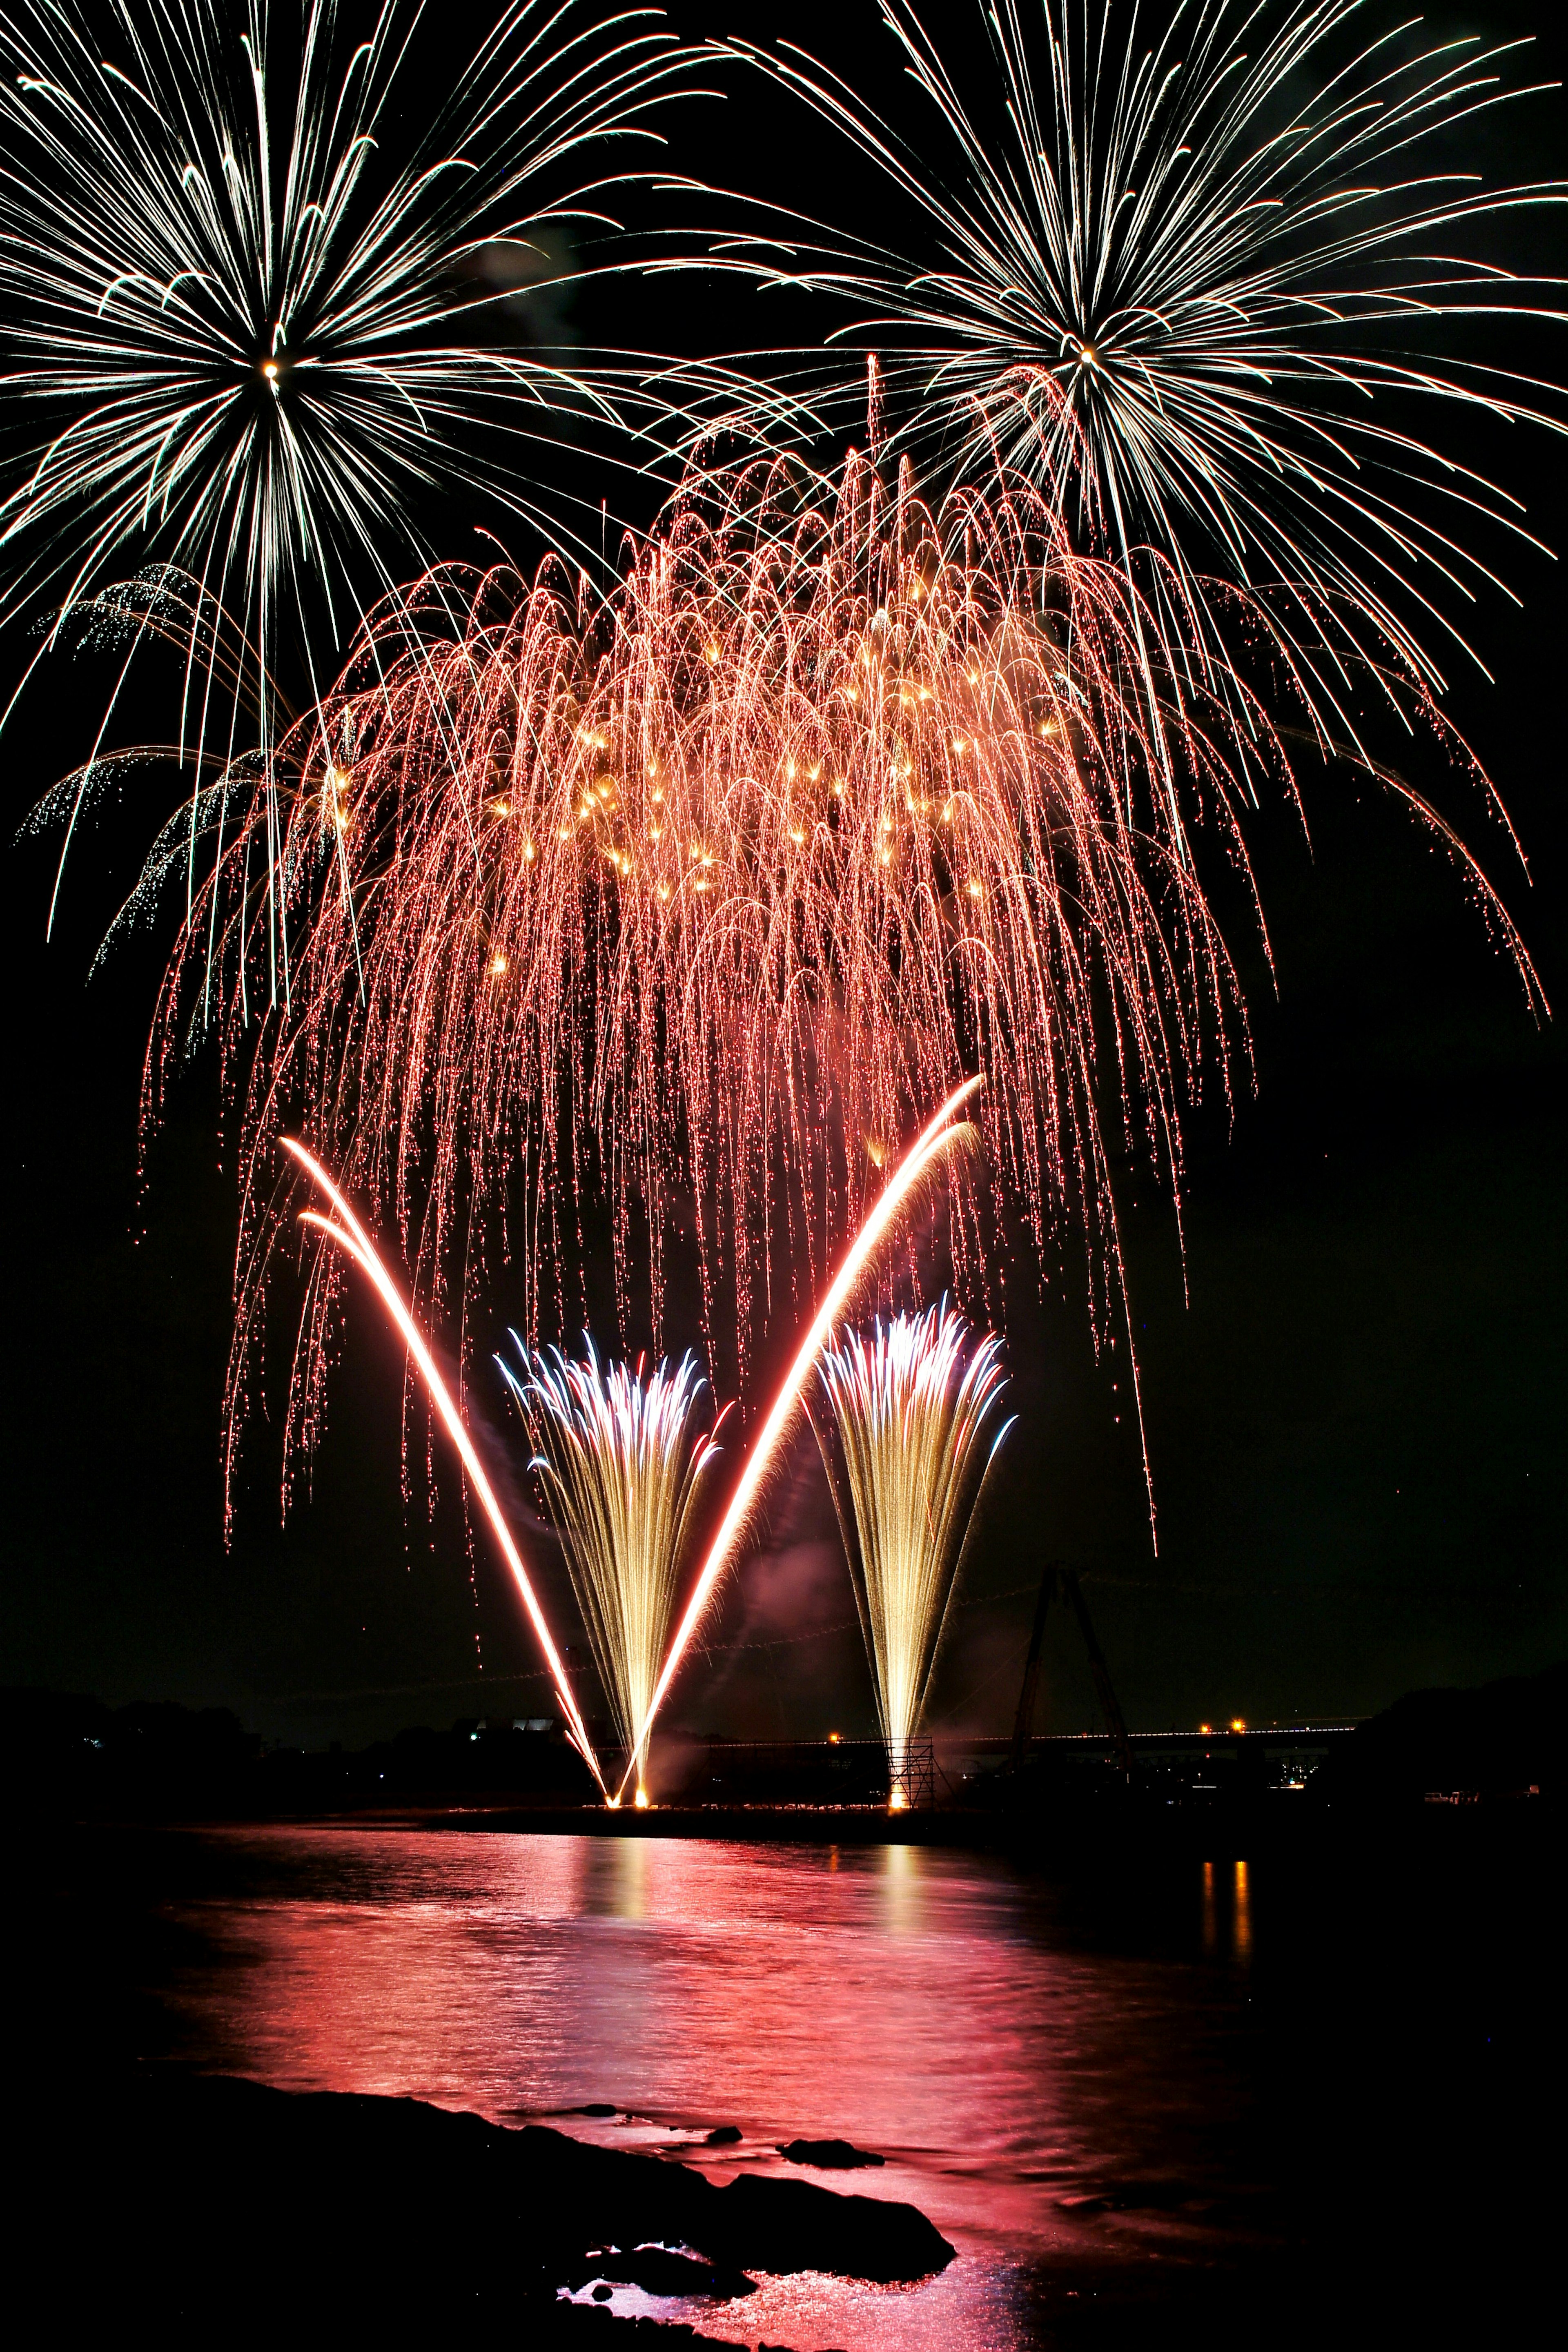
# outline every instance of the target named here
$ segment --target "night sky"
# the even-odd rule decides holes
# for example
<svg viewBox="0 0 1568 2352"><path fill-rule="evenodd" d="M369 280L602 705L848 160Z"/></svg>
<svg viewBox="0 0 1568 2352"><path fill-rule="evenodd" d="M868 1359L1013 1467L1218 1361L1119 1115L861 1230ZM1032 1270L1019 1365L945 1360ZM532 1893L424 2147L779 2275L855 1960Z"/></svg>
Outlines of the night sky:
<svg viewBox="0 0 1568 2352"><path fill-rule="evenodd" d="M1277 994L1238 908L1227 918L1253 1019L1258 1089L1193 1117L1183 1254L1170 1205L1131 1165L1118 1171L1160 1529L1155 1552L1125 1381L1094 1356L1072 1261L1037 1309L1025 1267L1012 1273L1016 1431L999 1465L932 1709L933 1723L1000 1730L1011 1724L1034 1586L1047 1559L1076 1564L1131 1727L1363 1714L1414 1686L1532 1671L1568 1651L1563 1513L1563 1024L1540 1025L1454 873L1373 786L1303 762L1310 844L1283 808L1262 810L1250 837L1275 948ZM254 1728L309 1744L466 1715L544 1712L546 1690L510 1589L482 1535L465 1538L451 1460L438 1453L436 1507L401 1497L401 1362L376 1311L352 1295L314 1486L280 1526L276 1431L252 1430L226 1549L218 1438L237 1203L211 1058L192 1062L138 1179L140 1056L170 930L132 940L89 977L95 947L174 790L146 776L74 851L53 944L42 938L57 846L26 840L4 853L12 1171L5 1429L7 1532L0 1681L233 1706ZM1456 667L1451 714L1490 768L1530 857L1528 882L1475 796L1419 744L1401 762L1456 815L1516 918L1553 1006L1568 1002L1568 837L1563 788L1563 597L1561 567L1522 552L1507 568L1523 612L1493 595L1468 620L1495 679ZM671 1722L767 1737L872 1728L872 1696L819 1466L805 1448L774 1504L768 1548L730 1580L710 1659L678 1685ZM857 180L813 126L754 89L671 120L678 166L783 194L830 169L853 221ZM89 744L104 678L86 661L54 663L0 743L12 823ZM731 285L627 293L621 332L695 349L741 348L785 331ZM676 14L680 29L784 30L876 89L887 58L868 4L802 10L769 5ZM1447 445L1500 473L1549 546L1565 547L1562 443L1521 431L1460 443ZM1561 94L1523 108L1488 175L1549 176L1564 153ZM1081 1729L1092 1719L1089 1678L1058 1626L1040 1727ZM482 1370L480 1439L499 1459L519 1444ZM1486 8L1440 17L1486 34L1530 24L1528 10ZM518 1307L503 1276L476 1319L499 1340ZM1562 333L1518 347L1561 382ZM454 513L447 552L470 553L469 520ZM1562 70L1556 34L1536 52L1542 77ZM26 654L16 632L0 647L7 677ZM1537 226L1519 241L1544 267L1549 241Z"/></svg>

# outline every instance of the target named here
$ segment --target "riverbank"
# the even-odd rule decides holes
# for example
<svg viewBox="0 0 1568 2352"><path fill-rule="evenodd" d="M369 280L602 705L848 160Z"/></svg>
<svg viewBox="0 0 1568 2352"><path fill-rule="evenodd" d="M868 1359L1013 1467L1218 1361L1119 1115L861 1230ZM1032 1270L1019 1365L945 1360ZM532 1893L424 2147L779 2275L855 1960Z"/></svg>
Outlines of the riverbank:
<svg viewBox="0 0 1568 2352"><path fill-rule="evenodd" d="M1396 1853L1415 1864L1459 1867L1482 1855L1545 1863L1563 1853L1567 1828L1561 1806L1552 1801L1337 1809L1275 1800L1247 1807L1184 1810L1137 1801L1051 1805L992 1811L945 1807L890 1812L886 1807L750 1806L685 1808L524 1807L507 1801L432 1802L300 1814L198 1817L164 1822L168 1828L300 1829L709 1843L862 1850L891 1846L992 1856L1058 1875L1131 1864L1173 1867L1186 1863L1324 1862L1378 1853Z"/></svg>
<svg viewBox="0 0 1568 2352"><path fill-rule="evenodd" d="M740 2174L723 2187L681 2162L590 2145L545 2126L512 2129L410 2098L283 2090L167 2067L141 2069L99 2084L89 2114L74 2103L26 2116L18 2255L38 2283L58 2267L77 2316L157 2313L183 2328L225 2311L241 2316L246 2331L396 2322L426 2316L447 2329L481 2312L524 2322L529 2344L574 2343L641 2332L595 2326L607 2315L560 2298L630 2280L659 2294L731 2305L753 2293L752 2273L822 2272L885 2284L911 2282L944 2269L954 2250L912 2205L834 2191L810 2181Z"/></svg>

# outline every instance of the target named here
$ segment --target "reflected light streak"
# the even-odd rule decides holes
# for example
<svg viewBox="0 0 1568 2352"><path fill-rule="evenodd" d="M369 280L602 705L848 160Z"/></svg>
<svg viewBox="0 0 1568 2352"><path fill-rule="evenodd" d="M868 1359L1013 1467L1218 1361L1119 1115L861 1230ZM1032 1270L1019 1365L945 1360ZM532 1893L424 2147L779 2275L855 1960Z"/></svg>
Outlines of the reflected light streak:
<svg viewBox="0 0 1568 2352"><path fill-rule="evenodd" d="M954 1090L915 1140L859 1231L802 1343L750 1454L672 1643L637 1740L634 1755L644 1751L651 1726L718 1580L755 1507L761 1488L795 1412L813 1365L883 1235L920 1178L951 1145L974 1132L967 1123L952 1124L960 1109L979 1091L983 1081L977 1075ZM626 1790L625 1777L616 1800Z"/></svg>
<svg viewBox="0 0 1568 2352"><path fill-rule="evenodd" d="M1248 1873L1247 1863L1243 1859L1237 1859L1235 1864L1235 1903L1234 1946L1237 1958L1243 1960L1250 1960L1252 1943Z"/></svg>
<svg viewBox="0 0 1568 2352"><path fill-rule="evenodd" d="M283 1137L283 1146L330 1199L335 1215L329 1217L308 1208L300 1221L318 1227L366 1272L414 1359L429 1394L456 1446L512 1574L550 1670L573 1743L588 1765L607 1801L613 1802L563 1667L517 1546L457 1405L413 1318L364 1229L326 1171L301 1144Z"/></svg>

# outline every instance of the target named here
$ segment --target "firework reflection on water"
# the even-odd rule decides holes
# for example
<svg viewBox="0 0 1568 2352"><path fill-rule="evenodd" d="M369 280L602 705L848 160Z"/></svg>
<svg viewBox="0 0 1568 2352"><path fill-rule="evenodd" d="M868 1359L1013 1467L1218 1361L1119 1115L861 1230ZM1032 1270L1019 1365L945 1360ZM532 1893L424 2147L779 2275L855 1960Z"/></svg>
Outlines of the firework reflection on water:
<svg viewBox="0 0 1568 2352"><path fill-rule="evenodd" d="M1085 1938L1079 1904L996 1859L896 1844L856 1850L633 1837L521 1836L354 1828L220 1832L184 1845L201 1897L171 1905L215 1964L184 1963L166 1995L187 2060L287 2087L420 2097L511 2124L540 2121L615 2147L666 2148L721 2181L746 2170L915 2203L958 2248L959 2259L933 2279L899 2288L812 2274L762 2278L759 2294L733 2304L651 2302L623 2287L613 2307L683 2320L724 2341L862 2352L1020 2352L1037 2341L1038 2278L1048 2276L1054 2308L1113 2269L1168 2290L1171 2270L1257 2242L1258 2189L1238 2151L1248 1976L1226 1938L1215 1961L1202 1966L1196 1866L1147 1901L1158 1925L1132 1949L1122 1919L1102 1949ZM778 2143L832 2133L886 2156L883 2168L845 2176L784 2164ZM706 2148L701 2137L720 2122L742 2127L739 2147ZM594 2101L617 2112L598 2121L568 2112ZM1168 2193L1160 2206L1138 2200L1153 2175Z"/></svg>

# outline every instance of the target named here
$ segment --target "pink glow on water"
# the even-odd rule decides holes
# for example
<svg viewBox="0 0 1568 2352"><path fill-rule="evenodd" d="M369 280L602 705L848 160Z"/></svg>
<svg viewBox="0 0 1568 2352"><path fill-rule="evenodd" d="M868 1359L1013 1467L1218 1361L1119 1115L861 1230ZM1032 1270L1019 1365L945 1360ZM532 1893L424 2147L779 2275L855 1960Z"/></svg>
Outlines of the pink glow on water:
<svg viewBox="0 0 1568 2352"><path fill-rule="evenodd" d="M776 2146L795 2137L843 2137L888 2158L882 2169L821 2177L830 2187L917 2203L957 2246L960 2257L939 2279L896 2290L811 2275L762 2281L759 2294L733 2305L655 2304L634 2289L617 2290L615 2307L691 2318L710 2336L866 2352L1007 2352L1036 2339L1026 2316L1032 2276L1203 2252L1207 2197L1224 2188L1189 2125L1233 2095L1205 2075L1203 2017L1232 2004L1230 1979L1075 1947L1044 1895L996 1862L902 1846L842 1851L665 1840L327 1829L216 1832L247 1893L181 1907L230 1963L203 1970L178 2001L197 2062L287 2087L413 2095L508 2123L542 2119L611 2146L679 2147L721 2179L755 2165L784 2172ZM1106 2194L1152 2162L1183 2176L1184 2196L1154 2209L1108 2210ZM740 2147L707 2150L695 2139L717 2123L741 2126ZM595 2100L616 2103L614 2120L562 2114Z"/></svg>

